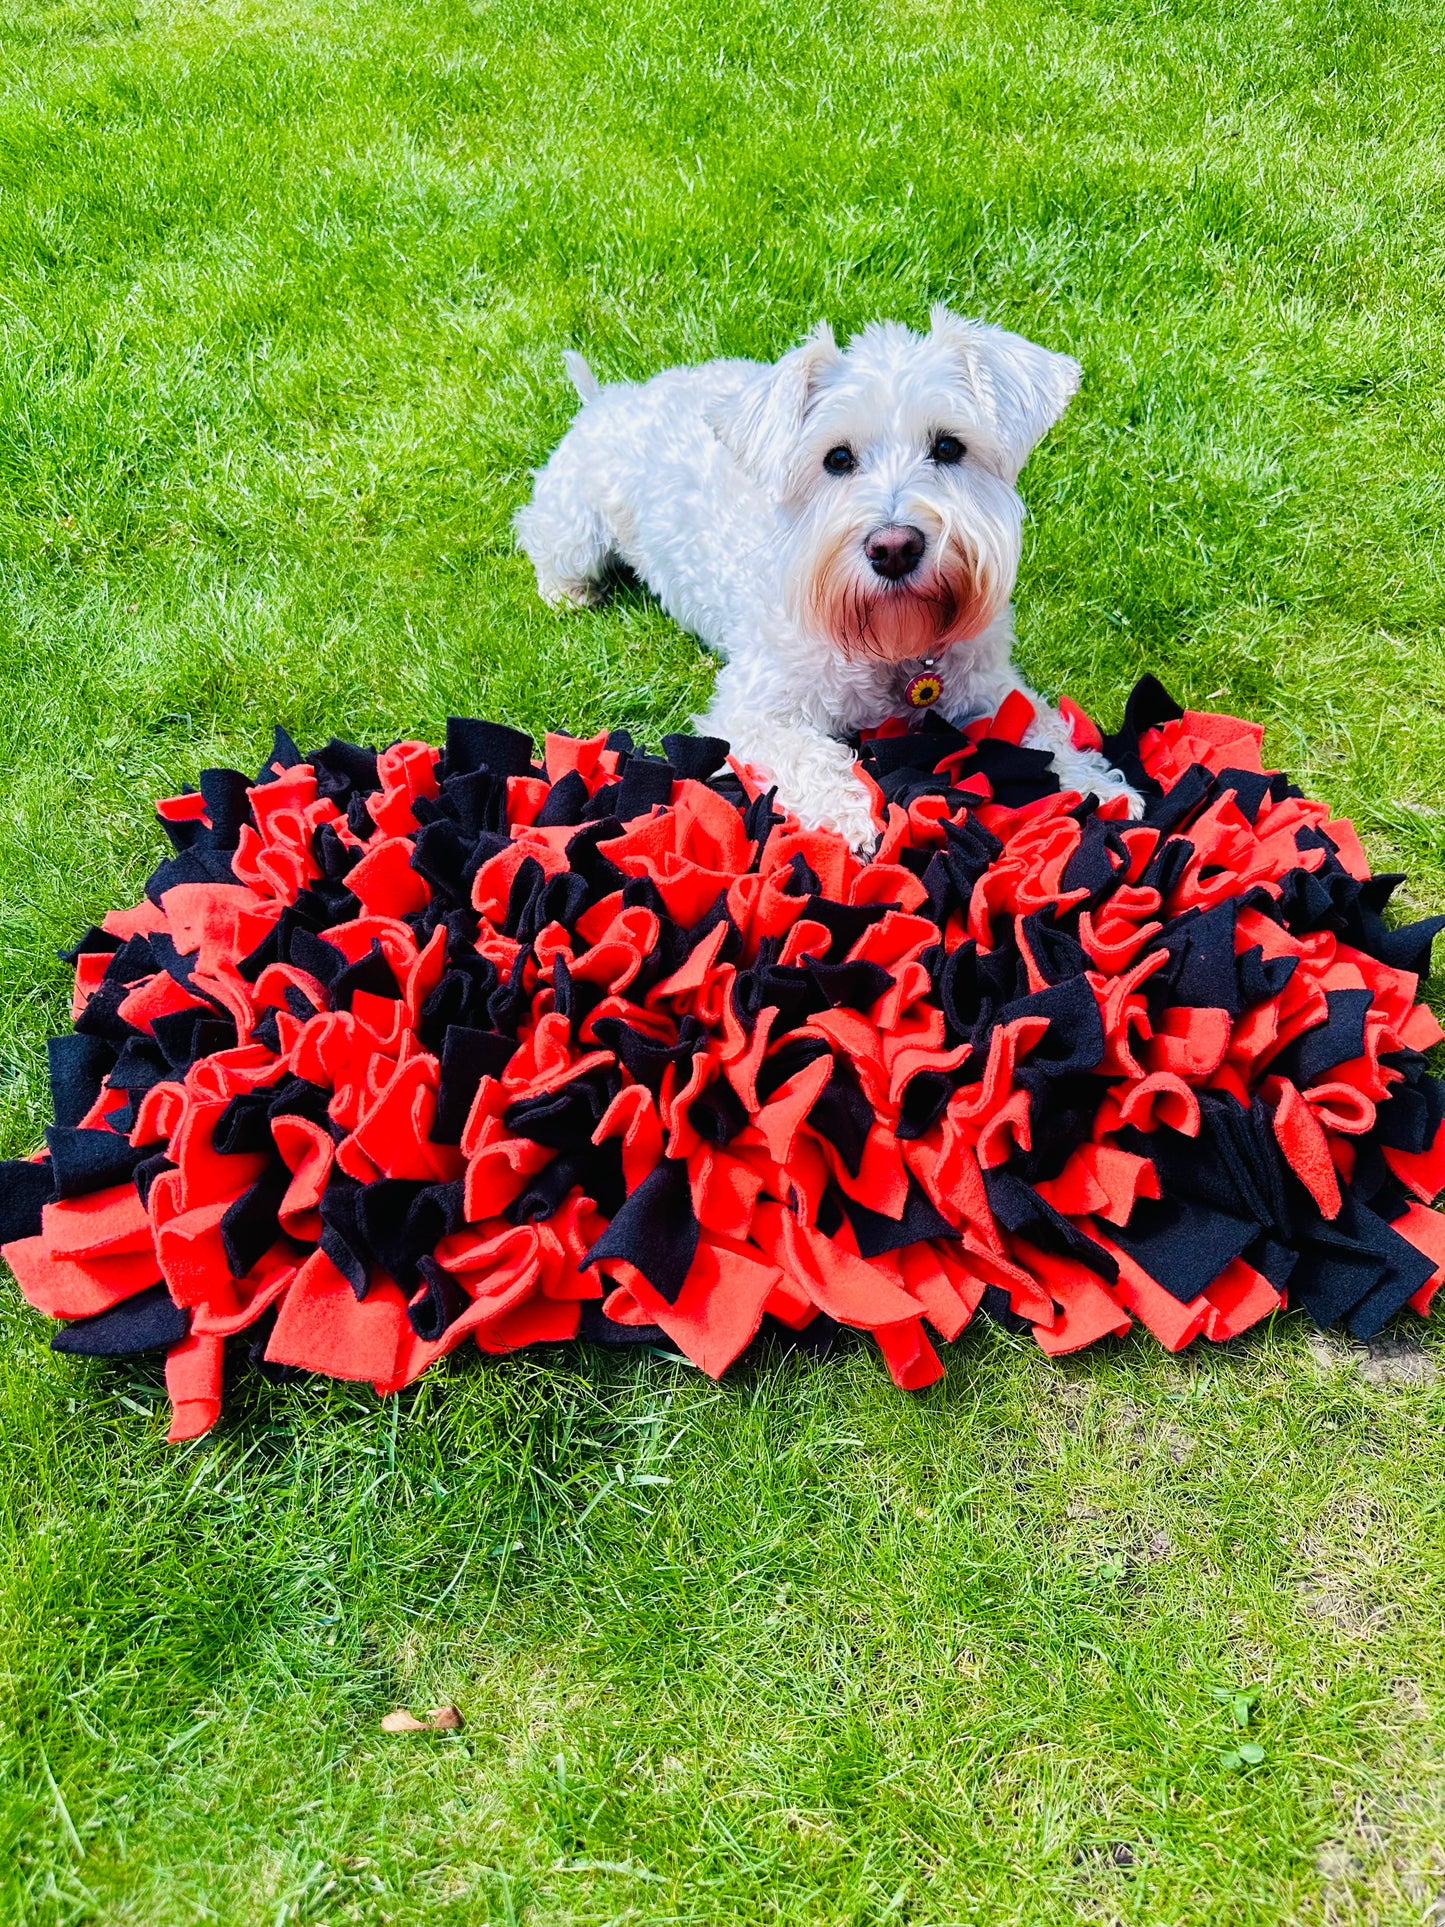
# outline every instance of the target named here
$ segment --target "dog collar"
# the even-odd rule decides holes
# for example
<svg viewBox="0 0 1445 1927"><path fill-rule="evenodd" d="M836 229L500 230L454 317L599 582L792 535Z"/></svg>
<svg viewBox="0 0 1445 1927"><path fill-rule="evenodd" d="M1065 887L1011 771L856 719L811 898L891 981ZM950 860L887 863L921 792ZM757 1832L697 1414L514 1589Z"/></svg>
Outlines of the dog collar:
<svg viewBox="0 0 1445 1927"><path fill-rule="evenodd" d="M906 684L903 693L903 700L912 709L919 710L931 707L939 698L942 692L941 678L936 669L936 659L932 656L923 658L923 668L912 676Z"/></svg>

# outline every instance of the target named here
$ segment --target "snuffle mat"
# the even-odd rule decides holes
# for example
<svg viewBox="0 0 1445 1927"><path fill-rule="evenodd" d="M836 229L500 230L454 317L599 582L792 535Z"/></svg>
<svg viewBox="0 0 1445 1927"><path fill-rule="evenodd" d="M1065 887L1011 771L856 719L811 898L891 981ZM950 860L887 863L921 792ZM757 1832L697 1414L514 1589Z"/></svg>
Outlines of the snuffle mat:
<svg viewBox="0 0 1445 1927"><path fill-rule="evenodd" d="M869 1332L899 1387L921 1389L943 1371L936 1349L983 1314L1060 1355L1141 1324L1167 1348L1228 1339L1288 1305L1364 1339L1408 1306L1424 1314L1445 1272L1445 1220L1428 1207L1445 1181L1445 1106L1424 1054L1445 1035L1417 994L1442 917L1393 928L1382 915L1398 877L1373 876L1353 829L1260 762L1261 730L1229 716L1183 711L1147 678L1111 737L1066 704L1077 742L1100 745L1148 801L1143 820L1060 789L1046 756L1022 745L1033 712L1021 696L969 726L890 727L861 744L859 772L875 794L880 843L863 862L833 833L803 830L719 740L674 735L652 756L621 732L544 743L491 723L454 718L441 748L404 741L377 752L336 740L305 756L281 730L258 778L219 768L157 808L172 847L134 908L110 911L75 946L74 1030L48 1046L54 1118L42 1153L0 1167L0 1239L25 1298L60 1324L55 1349L100 1357L163 1352L176 1439L208 1429L236 1372L331 1374L393 1393L466 1342L492 1354L573 1341L664 1343L718 1375L765 1330Z"/></svg>

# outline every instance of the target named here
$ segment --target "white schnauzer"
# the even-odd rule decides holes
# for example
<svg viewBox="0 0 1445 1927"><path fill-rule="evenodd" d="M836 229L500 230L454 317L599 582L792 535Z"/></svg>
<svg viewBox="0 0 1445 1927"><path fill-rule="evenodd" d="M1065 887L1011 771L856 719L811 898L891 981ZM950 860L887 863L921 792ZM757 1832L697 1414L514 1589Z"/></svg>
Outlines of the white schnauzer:
<svg viewBox="0 0 1445 1927"><path fill-rule="evenodd" d="M725 658L703 726L777 787L779 800L807 826L831 827L864 852L878 836L868 794L855 776L849 736L934 702L952 723L994 712L1011 690L1022 690L1038 710L1026 744L1049 751L1065 788L1139 801L1099 754L1075 747L1065 720L1024 686L1012 665L1011 595L1019 561L1023 504L1013 485L1029 453L1078 389L1079 364L990 324L960 319L937 306L925 337L891 321L870 325L840 352L826 323L773 366L739 359L668 370L643 383L600 386L579 354L564 357L583 404L515 523L546 600L588 606L602 599L610 572L626 564L678 622Z"/></svg>

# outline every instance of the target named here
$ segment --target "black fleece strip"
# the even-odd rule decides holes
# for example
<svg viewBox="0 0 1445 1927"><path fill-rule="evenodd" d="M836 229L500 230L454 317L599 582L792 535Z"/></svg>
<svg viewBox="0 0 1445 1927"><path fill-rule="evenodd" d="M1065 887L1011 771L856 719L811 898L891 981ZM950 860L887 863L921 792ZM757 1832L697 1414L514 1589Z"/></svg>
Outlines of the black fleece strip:
<svg viewBox="0 0 1445 1927"><path fill-rule="evenodd" d="M807 965L807 973L829 1007L866 1011L894 985L895 978L879 964L861 960L835 963L815 962Z"/></svg>
<svg viewBox="0 0 1445 1927"><path fill-rule="evenodd" d="M1302 1090L1325 1079L1337 1066L1365 1055L1365 1018L1373 999L1369 989L1327 991L1328 1021L1305 1032L1274 1059L1271 1068L1291 1078Z"/></svg>
<svg viewBox="0 0 1445 1927"><path fill-rule="evenodd" d="M1117 1261L1093 1239L1039 1196L1032 1186L1004 1167L983 1173L985 1190L989 1205L1000 1225L1045 1249L1076 1259L1107 1283L1115 1283L1118 1273Z"/></svg>
<svg viewBox="0 0 1445 1927"><path fill-rule="evenodd" d="M825 1141L831 1144L851 1174L856 1177L860 1170L869 1132L874 1121L874 1115L851 1067L846 1060L835 1056L832 1075L807 1114L808 1121Z"/></svg>
<svg viewBox="0 0 1445 1927"><path fill-rule="evenodd" d="M74 1032L47 1040L47 1056L53 1115L57 1126L75 1126L90 1111L100 1094L103 1079L114 1066L117 1054L114 1046L102 1039Z"/></svg>
<svg viewBox="0 0 1445 1927"><path fill-rule="evenodd" d="M940 1214L915 1179L910 1178L904 1211L900 1219L895 1221L838 1192L839 1202L855 1233L860 1255L866 1259L880 1256L929 1239L955 1240L959 1233Z"/></svg>
<svg viewBox="0 0 1445 1927"><path fill-rule="evenodd" d="M613 807L614 813L625 823L669 802L674 776L670 765L658 759L635 754L628 760Z"/></svg>
<svg viewBox="0 0 1445 1927"><path fill-rule="evenodd" d="M142 1093L168 1078L172 1069L155 1043L133 1031L127 1036L116 1063L105 1081L110 1090Z"/></svg>
<svg viewBox="0 0 1445 1927"><path fill-rule="evenodd" d="M724 1146L749 1124L749 1113L730 1083L724 1078L714 1079L689 1106L688 1121L704 1140L718 1146Z"/></svg>
<svg viewBox="0 0 1445 1927"><path fill-rule="evenodd" d="M1435 1262L1394 1231L1380 1215L1348 1195L1337 1220L1316 1225L1290 1291L1319 1322L1321 1309L1333 1311L1331 1322L1344 1321L1354 1336L1363 1339L1374 1335L1434 1275ZM1347 1295L1355 1286L1364 1286L1352 1300Z"/></svg>
<svg viewBox="0 0 1445 1927"><path fill-rule="evenodd" d="M627 1199L603 1235L589 1251L584 1261L589 1267L609 1258L623 1260L636 1268L669 1305L677 1301L695 1256L700 1230L692 1208L686 1163L665 1158Z"/></svg>
<svg viewBox="0 0 1445 1927"><path fill-rule="evenodd" d="M255 787L261 787L278 779L278 773L299 766L305 759L292 737L280 724L273 726L273 744L255 781Z"/></svg>
<svg viewBox="0 0 1445 1927"><path fill-rule="evenodd" d="M211 848L228 851L236 849L241 828L253 822L246 793L251 786L251 779L241 772L233 769L218 767L205 770L200 775L199 786L211 824L210 832Z"/></svg>
<svg viewBox="0 0 1445 1927"><path fill-rule="evenodd" d="M604 1113L622 1086L615 1068L610 1067L572 1080L557 1089L543 1095L513 1102L503 1114L503 1124L510 1134L525 1137L556 1150L578 1150L590 1143Z"/></svg>
<svg viewBox="0 0 1445 1927"><path fill-rule="evenodd" d="M305 759L318 773L318 794L336 799L348 798L355 793L363 797L380 788L377 752L333 737L322 749L310 752Z"/></svg>
<svg viewBox="0 0 1445 1927"><path fill-rule="evenodd" d="M587 784L578 772L570 771L550 787L547 798L534 820L538 827L562 827L581 824L583 812L589 799Z"/></svg>
<svg viewBox="0 0 1445 1927"><path fill-rule="evenodd" d="M607 1318L598 1301L583 1301L577 1337L582 1342L614 1347L671 1347L671 1341L661 1327L650 1324L638 1326L621 1324Z"/></svg>
<svg viewBox="0 0 1445 1927"><path fill-rule="evenodd" d="M1285 1292L1299 1261L1298 1251L1265 1234L1248 1245L1241 1255L1244 1261L1264 1277L1279 1292Z"/></svg>
<svg viewBox="0 0 1445 1927"><path fill-rule="evenodd" d="M364 1300L370 1281L370 1244L361 1219L361 1184L335 1171L322 1193L319 1206L321 1219L320 1248L349 1284L357 1300Z"/></svg>
<svg viewBox="0 0 1445 1927"><path fill-rule="evenodd" d="M221 1221L222 1243L232 1277L243 1277L282 1236L277 1214L291 1182L291 1174L279 1157L275 1157L253 1184L229 1206Z"/></svg>
<svg viewBox="0 0 1445 1927"><path fill-rule="evenodd" d="M130 938L113 955L105 970L103 981L110 984L135 985L155 973L159 965L148 936L138 935Z"/></svg>
<svg viewBox="0 0 1445 1927"><path fill-rule="evenodd" d="M56 1194L61 1199L77 1198L127 1182L141 1162L156 1153L157 1146L132 1147L128 1139L105 1127L96 1130L52 1125L45 1133L52 1164Z"/></svg>
<svg viewBox="0 0 1445 1927"><path fill-rule="evenodd" d="M491 722L451 716L447 721L445 743L445 770L448 777L487 769L503 777L531 775L532 771L532 739L520 731Z"/></svg>
<svg viewBox="0 0 1445 1927"><path fill-rule="evenodd" d="M729 744L720 738L672 733L663 736L662 746L667 758L678 778L706 782L724 766L729 750Z"/></svg>
<svg viewBox="0 0 1445 1927"><path fill-rule="evenodd" d="M378 939L373 939L368 951L350 964L345 964L330 986L333 1008L350 1010L353 996L359 991L386 998L399 999L402 992Z"/></svg>
<svg viewBox="0 0 1445 1927"><path fill-rule="evenodd" d="M229 1016L207 1010L182 1010L152 1019L152 1033L172 1075L178 1078L198 1059L235 1046L237 1040L234 1020Z"/></svg>
<svg viewBox="0 0 1445 1927"><path fill-rule="evenodd" d="M420 821L428 820L422 811L436 811L452 818L465 838L475 839L462 877L509 843L508 824L508 778L488 768L449 776L443 781L436 804L419 803L416 807Z"/></svg>
<svg viewBox="0 0 1445 1927"><path fill-rule="evenodd" d="M1093 1071L1104 1057L1105 1036L1098 1004L1087 981L1080 977L1046 988L1007 1005L999 1012L996 1022L1003 1025L1024 1017L1046 1017L1050 1028L1025 1054L1024 1060L1031 1068L1059 1078ZM983 1049L983 1039L976 1039L977 1048Z"/></svg>
<svg viewBox="0 0 1445 1927"><path fill-rule="evenodd" d="M1032 1321L1012 1311L1008 1293L999 1286L990 1284L985 1286L978 1308L992 1321L1008 1331L1017 1335L1031 1334L1033 1330Z"/></svg>
<svg viewBox="0 0 1445 1927"><path fill-rule="evenodd" d="M411 1291L418 1276L418 1260L462 1224L463 1183L445 1184L385 1178L362 1187L359 1196L359 1219L366 1245L375 1264L404 1290Z"/></svg>
<svg viewBox="0 0 1445 1927"><path fill-rule="evenodd" d="M57 1195L50 1156L35 1160L13 1160L0 1163L0 1244L40 1236L42 1229L42 1210L45 1205L55 1201Z"/></svg>
<svg viewBox="0 0 1445 1927"><path fill-rule="evenodd" d="M272 1090L263 1087L252 1091L239 1093L230 1099L213 1128L212 1145L219 1154L239 1154L269 1152L273 1143L271 1125Z"/></svg>
<svg viewBox="0 0 1445 1927"><path fill-rule="evenodd" d="M155 1151L137 1164L132 1175L137 1193L143 1206L148 1206L151 1188L157 1178L167 1171L177 1169L177 1165L162 1151Z"/></svg>
<svg viewBox="0 0 1445 1927"><path fill-rule="evenodd" d="M1139 1199L1126 1228L1108 1227L1110 1237L1166 1291L1183 1303L1191 1303L1258 1237L1260 1226L1173 1195L1161 1200Z"/></svg>
<svg viewBox="0 0 1445 1927"><path fill-rule="evenodd" d="M170 1349L188 1337L191 1313L173 1303L163 1282L143 1290L102 1313L70 1323L55 1333L50 1346L57 1353L98 1358L117 1358Z"/></svg>
<svg viewBox="0 0 1445 1927"><path fill-rule="evenodd" d="M925 1136L943 1115L957 1082L954 1074L926 1070L915 1073L904 1087L900 1103L900 1112L895 1134L900 1141L911 1141Z"/></svg>
<svg viewBox="0 0 1445 1927"><path fill-rule="evenodd" d="M484 1076L500 1078L517 1046L516 1041L497 1032L455 1024L447 1026L441 1056L440 1075L434 1123L430 1134L434 1143L459 1145L474 1096Z"/></svg>
<svg viewBox="0 0 1445 1927"><path fill-rule="evenodd" d="M1236 902L1229 900L1207 911L1191 910L1174 919L1149 946L1167 951L1171 962L1147 982L1146 995L1164 980L1168 990L1168 1002L1176 1006L1223 1009L1233 1019L1241 1009L1240 987L1235 955Z"/></svg>
<svg viewBox="0 0 1445 1927"><path fill-rule="evenodd" d="M454 1277L440 1266L432 1256L424 1255L418 1259L417 1269L421 1282L415 1295L408 1300L407 1316L413 1331L423 1342L435 1342L442 1338L448 1328L472 1302Z"/></svg>
<svg viewBox="0 0 1445 1927"><path fill-rule="evenodd" d="M1032 913L1021 921L1021 948L1027 949L1040 973L1050 987L1059 987L1074 979L1081 979L1093 964L1077 939L1056 921L1054 910Z"/></svg>

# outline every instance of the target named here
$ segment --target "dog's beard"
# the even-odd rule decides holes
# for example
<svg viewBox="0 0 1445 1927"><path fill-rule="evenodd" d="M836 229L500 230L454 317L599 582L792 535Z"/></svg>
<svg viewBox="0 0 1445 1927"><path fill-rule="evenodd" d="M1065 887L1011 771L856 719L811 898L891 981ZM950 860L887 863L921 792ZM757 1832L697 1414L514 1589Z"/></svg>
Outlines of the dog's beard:
<svg viewBox="0 0 1445 1927"><path fill-rule="evenodd" d="M896 662L934 654L951 644L977 636L994 617L998 599L986 570L972 565L955 550L946 549L914 576L898 582L886 582L869 571L865 576L856 565L857 539L851 536L818 561L807 584L806 601L811 624L849 660L869 659Z"/></svg>

